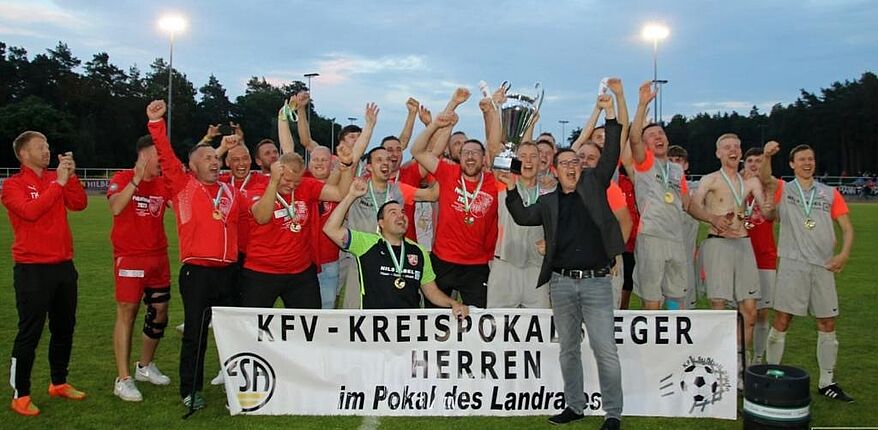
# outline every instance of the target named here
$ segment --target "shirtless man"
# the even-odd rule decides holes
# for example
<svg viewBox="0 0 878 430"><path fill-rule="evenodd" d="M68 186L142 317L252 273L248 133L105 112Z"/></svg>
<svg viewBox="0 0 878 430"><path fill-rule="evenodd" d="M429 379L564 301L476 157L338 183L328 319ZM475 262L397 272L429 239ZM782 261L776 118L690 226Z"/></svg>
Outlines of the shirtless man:
<svg viewBox="0 0 878 430"><path fill-rule="evenodd" d="M741 142L737 135L728 133L720 136L716 143L716 156L721 162L721 169L703 177L691 201L691 205L706 210L696 218L711 224L708 237L702 244L701 249L703 265L706 276L707 295L712 309L724 309L727 301L736 302L745 322L744 338L746 345L750 345L756 316L756 305L760 295L760 286L755 256L749 238L749 229L753 227L750 217L754 207L745 203L751 197L761 208L763 214L771 214L773 210L765 200L760 179L755 177L744 179L738 171L741 154Z"/></svg>

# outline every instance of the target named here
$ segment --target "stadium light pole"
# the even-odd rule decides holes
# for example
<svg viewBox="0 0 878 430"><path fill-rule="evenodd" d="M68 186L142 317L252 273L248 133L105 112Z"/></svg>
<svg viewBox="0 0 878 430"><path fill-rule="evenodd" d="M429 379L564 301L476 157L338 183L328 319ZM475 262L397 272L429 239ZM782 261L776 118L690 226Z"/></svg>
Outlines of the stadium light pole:
<svg viewBox="0 0 878 430"><path fill-rule="evenodd" d="M311 85L311 79L319 76L319 73L306 73L303 77L307 78L307 82L308 90L311 94L313 97L313 93ZM310 124L310 116L311 108L307 106L307 118Z"/></svg>
<svg viewBox="0 0 878 430"><path fill-rule="evenodd" d="M562 137L562 142L566 142L568 141L566 137L566 126L569 122L569 120L559 120L558 122L561 124L562 128L561 139Z"/></svg>
<svg viewBox="0 0 878 430"><path fill-rule="evenodd" d="M329 119L331 119L331 140L330 144L331 148L330 148L332 153L335 153L334 149L335 141L334 128L336 120L336 118L334 117Z"/></svg>
<svg viewBox="0 0 878 430"><path fill-rule="evenodd" d="M658 90L657 63L657 50L659 41L668 37L669 33L669 28L661 24L652 23L645 26L642 31L642 37L646 40L653 42L653 53L654 77L653 82ZM654 122L658 123L658 96L654 100L654 104L653 108L654 112Z"/></svg>
<svg viewBox="0 0 878 430"><path fill-rule="evenodd" d="M174 36L186 29L186 21L181 15L166 15L159 19L158 24L159 28L164 32L169 34L169 56L168 79L167 124L167 131L169 140L171 139L172 121L172 83L173 61L173 54Z"/></svg>

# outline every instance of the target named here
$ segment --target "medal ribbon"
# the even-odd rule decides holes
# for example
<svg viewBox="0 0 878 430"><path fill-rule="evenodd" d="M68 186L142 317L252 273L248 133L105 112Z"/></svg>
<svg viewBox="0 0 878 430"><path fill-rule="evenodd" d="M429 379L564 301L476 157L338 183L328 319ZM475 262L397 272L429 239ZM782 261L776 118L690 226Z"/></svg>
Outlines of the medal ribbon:
<svg viewBox="0 0 878 430"><path fill-rule="evenodd" d="M533 189L533 193L529 190L522 184L519 179L517 185L519 189L524 190L525 196L525 208L535 203L540 195L540 186L539 181L536 181L536 185Z"/></svg>
<svg viewBox="0 0 878 430"><path fill-rule="evenodd" d="M473 200L469 200L465 179L462 173L460 177L460 182L463 193L464 203L464 208L466 213L469 213L473 201L477 198L482 186L484 177L484 173L481 173L479 179L478 183L473 193Z"/></svg>
<svg viewBox="0 0 878 430"><path fill-rule="evenodd" d="M794 179L794 182L800 195L802 208L806 218L810 219L811 213L813 208L814 200L816 192L816 188L813 184L810 193L809 199L806 200L804 192L802 188L797 179Z"/></svg>
<svg viewBox="0 0 878 430"><path fill-rule="evenodd" d="M242 183L238 189L240 191L242 191L246 186L250 180L253 172L249 172ZM232 186L235 186L235 180L234 176L231 176L231 182Z"/></svg>
<svg viewBox="0 0 878 430"><path fill-rule="evenodd" d="M372 179L368 183L368 188L369 194L373 204L373 208L376 214L376 216L379 211L380 207L375 196L372 184ZM392 184L388 182L386 185L384 203L390 201L391 188Z"/></svg>
<svg viewBox="0 0 878 430"><path fill-rule="evenodd" d="M663 187L667 190L669 187L670 172L671 166L671 161L666 161L663 168L660 164L658 167L662 178Z"/></svg>
<svg viewBox="0 0 878 430"><path fill-rule="evenodd" d="M298 221L298 217L297 212L292 209L291 205L295 205L294 194L294 189L291 192L291 204L288 204L280 194L276 192L276 198L279 203L285 208L293 223L296 224Z"/></svg>
<svg viewBox="0 0 878 430"><path fill-rule="evenodd" d="M741 207L743 202L744 196L744 188L743 179L740 174L736 172L737 177L739 186L737 192L734 188L729 178L721 168L720 171L723 179L731 191L734 199L736 203L736 209ZM747 213L752 210L752 203Z"/></svg>
<svg viewBox="0 0 878 430"><path fill-rule="evenodd" d="M389 254L391 258L396 272L398 276L398 278L402 278L402 272L404 260L405 252L405 238L402 238L400 246L400 252L398 258L393 252L392 247L386 239L385 244Z"/></svg>

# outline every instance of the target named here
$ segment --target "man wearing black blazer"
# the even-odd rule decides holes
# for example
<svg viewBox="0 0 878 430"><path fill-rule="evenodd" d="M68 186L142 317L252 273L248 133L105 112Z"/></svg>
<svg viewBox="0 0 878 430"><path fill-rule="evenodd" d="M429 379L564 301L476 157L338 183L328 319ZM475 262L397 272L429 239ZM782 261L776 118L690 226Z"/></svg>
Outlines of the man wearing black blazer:
<svg viewBox="0 0 878 430"><path fill-rule="evenodd" d="M600 95L598 104L606 115L606 141L602 157L595 168L583 169L576 153L567 148L560 150L553 158L559 180L557 189L540 197L535 204L525 207L518 192L507 192L506 204L515 222L524 226L543 225L546 243L545 256L537 286L549 283L553 313L560 340L560 362L567 406L563 412L548 419L552 424L564 424L583 418L583 409L589 404L583 393L580 327L585 323L591 348L595 356L606 418L601 429L619 429L622 409L621 371L613 331L613 296L610 275L612 261L625 249L620 227L607 202L606 193L619 160L622 126L617 120L610 95ZM615 79L612 86L622 114L626 111L620 82ZM516 185L510 174L501 174L497 177L512 191ZM620 119L627 124L627 112Z"/></svg>

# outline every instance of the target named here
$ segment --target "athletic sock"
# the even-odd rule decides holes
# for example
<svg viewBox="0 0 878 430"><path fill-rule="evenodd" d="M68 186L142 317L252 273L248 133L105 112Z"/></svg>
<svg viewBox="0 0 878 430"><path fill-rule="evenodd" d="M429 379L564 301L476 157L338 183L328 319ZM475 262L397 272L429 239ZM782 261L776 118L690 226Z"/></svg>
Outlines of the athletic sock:
<svg viewBox="0 0 878 430"><path fill-rule="evenodd" d="M766 357L766 364L780 364L784 352L786 332L779 331L772 327L769 331L767 340L765 353Z"/></svg>
<svg viewBox="0 0 878 430"><path fill-rule="evenodd" d="M834 368L836 363L839 344L837 340L835 331L829 332L818 332L817 349L817 356L820 374L819 379L818 388L822 388L834 383Z"/></svg>
<svg viewBox="0 0 878 430"><path fill-rule="evenodd" d="M753 341L753 362L750 364L761 364L763 357L765 353L766 345L769 329L767 321L757 321L754 328Z"/></svg>

